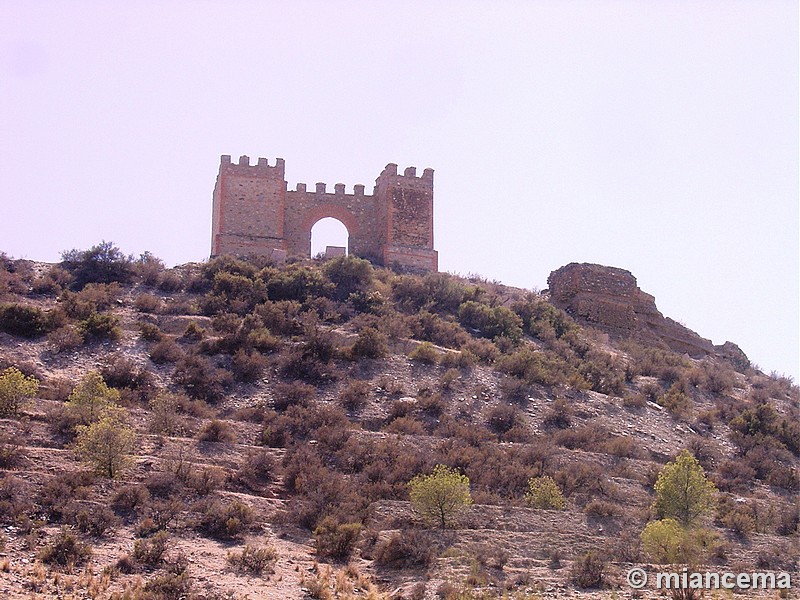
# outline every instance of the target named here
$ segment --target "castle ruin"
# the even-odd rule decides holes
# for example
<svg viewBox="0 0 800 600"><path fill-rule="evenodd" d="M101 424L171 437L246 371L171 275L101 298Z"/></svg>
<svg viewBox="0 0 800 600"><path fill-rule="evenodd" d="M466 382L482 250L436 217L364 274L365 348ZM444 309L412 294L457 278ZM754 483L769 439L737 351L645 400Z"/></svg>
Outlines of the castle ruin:
<svg viewBox="0 0 800 600"><path fill-rule="evenodd" d="M328 192L326 183L317 183L314 190L308 191L305 183L298 183L295 190L287 190L284 159L278 157L272 167L264 157L251 166L249 157L241 156L237 164L232 163L230 155L222 155L213 196L212 234L211 257L227 254L243 256L252 255L279 257L310 257L311 229L321 218L331 217L337 219L347 228L349 253L386 266L397 266L408 271L438 271L438 253L433 247L433 170L428 168L418 178L415 167L408 167L399 175L396 164L389 163L376 180L372 194L366 194L364 185L354 185L352 194L345 193L345 184L335 184L333 193Z"/></svg>

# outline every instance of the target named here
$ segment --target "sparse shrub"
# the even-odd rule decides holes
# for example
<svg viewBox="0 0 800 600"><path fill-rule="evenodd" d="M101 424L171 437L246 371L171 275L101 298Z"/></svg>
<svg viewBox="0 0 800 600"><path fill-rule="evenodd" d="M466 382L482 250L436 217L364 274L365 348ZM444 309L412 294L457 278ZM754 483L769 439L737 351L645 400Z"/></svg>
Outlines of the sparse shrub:
<svg viewBox="0 0 800 600"><path fill-rule="evenodd" d="M248 453L238 470L237 479L249 489L252 491L256 491L261 487L273 480L275 476L276 468L275 462L271 454L265 450L260 450Z"/></svg>
<svg viewBox="0 0 800 600"><path fill-rule="evenodd" d="M487 425L490 430L496 434L501 435L507 432L515 426L519 424L521 420L521 416L518 409L514 406L505 404L499 404L489 410L487 417Z"/></svg>
<svg viewBox="0 0 800 600"><path fill-rule="evenodd" d="M89 284L79 292L65 291L59 299L60 308L70 317L79 320L86 319L95 313L101 313L108 310L117 302L121 292L120 286L116 283L109 284Z"/></svg>
<svg viewBox="0 0 800 600"><path fill-rule="evenodd" d="M123 515L128 515L141 510L147 506L150 498L150 494L146 486L135 484L129 484L123 486L116 491L111 500L111 508L117 513Z"/></svg>
<svg viewBox="0 0 800 600"><path fill-rule="evenodd" d="M584 513L587 515L597 517L611 517L619 515L619 509L617 504L606 500L594 498L587 503L584 508Z"/></svg>
<svg viewBox="0 0 800 600"><path fill-rule="evenodd" d="M184 489L182 478L185 474L166 471L159 471L151 473L145 482L146 490L154 497L168 499L176 496L182 493Z"/></svg>
<svg viewBox="0 0 800 600"><path fill-rule="evenodd" d="M98 538L103 536L117 524L117 520L113 512L107 507L100 505L94 505L88 506L84 505L77 508L73 514L71 520L81 533L93 536Z"/></svg>
<svg viewBox="0 0 800 600"><path fill-rule="evenodd" d="M550 410L546 413L542 423L545 428L550 429L565 429L571 426L572 419L572 410L569 404L564 399L560 398L554 401Z"/></svg>
<svg viewBox="0 0 800 600"><path fill-rule="evenodd" d="M570 577L575 584L582 588L593 588L600 587L604 581L606 567L606 563L599 551L590 550L575 560L571 568Z"/></svg>
<svg viewBox="0 0 800 600"><path fill-rule="evenodd" d="M548 476L542 476L538 477L532 477L528 482L528 490L525 495L525 499L528 505L533 508L563 510L566 504L564 497L560 489L554 480Z"/></svg>
<svg viewBox="0 0 800 600"><path fill-rule="evenodd" d="M258 352L250 352L240 349L234 354L231 365L231 369L236 380L243 382L251 383L260 379L268 365L268 360Z"/></svg>
<svg viewBox="0 0 800 600"><path fill-rule="evenodd" d="M409 358L413 361L425 364L436 364L438 361L439 353L430 342L422 342L413 350L409 354Z"/></svg>
<svg viewBox="0 0 800 600"><path fill-rule="evenodd" d="M442 541L440 537L434 537L428 532L416 530L410 530L392 533L387 539L378 542L372 552L373 559L377 564L397 568L412 568L427 567L433 562L441 548Z"/></svg>
<svg viewBox="0 0 800 600"><path fill-rule="evenodd" d="M222 399L225 389L231 382L231 377L230 373L217 368L206 358L196 355L189 355L178 361L173 376L175 383L184 387L188 395L193 398L201 399L213 404Z"/></svg>
<svg viewBox="0 0 800 600"><path fill-rule="evenodd" d="M229 423L217 419L213 419L202 426L196 435L197 441L206 442L223 443L228 444L236 442L237 438L235 431Z"/></svg>
<svg viewBox="0 0 800 600"><path fill-rule="evenodd" d="M151 294L139 294L134 301L134 307L140 312L144 313L157 314L162 310L163 303L159 297Z"/></svg>
<svg viewBox="0 0 800 600"><path fill-rule="evenodd" d="M424 424L411 415L396 418L383 428L387 432L396 434L413 435L424 435L426 431Z"/></svg>
<svg viewBox="0 0 800 600"><path fill-rule="evenodd" d="M136 260L133 265L134 270L141 280L143 285L151 287L155 287L159 285L161 276L165 269L164 262L149 251L145 251Z"/></svg>
<svg viewBox="0 0 800 600"><path fill-rule="evenodd" d="M39 381L35 378L25 376L20 370L15 367L9 367L0 373L0 417L14 417L18 416L25 403L36 395L39 385Z"/></svg>
<svg viewBox="0 0 800 600"><path fill-rule="evenodd" d="M135 447L136 433L125 422L126 410L119 408L106 408L97 420L87 425L80 425L76 427L76 452L80 458L92 464L98 472L110 478L118 476L121 471L128 467L131 463L130 455Z"/></svg>
<svg viewBox="0 0 800 600"><path fill-rule="evenodd" d="M175 363L181 360L185 356L180 347L170 338L165 338L157 342L151 349L149 353L150 360L156 364Z"/></svg>
<svg viewBox="0 0 800 600"><path fill-rule="evenodd" d="M343 560L349 557L356 543L362 527L360 523L342 523L332 517L325 517L315 529L314 533L317 555L323 557L327 557L339 560Z"/></svg>
<svg viewBox="0 0 800 600"><path fill-rule="evenodd" d="M213 466L200 468L196 470L190 470L186 479L186 486L194 491L201 496L206 496L219 489L226 483L227 476L223 469Z"/></svg>
<svg viewBox="0 0 800 600"><path fill-rule="evenodd" d="M77 349L84 344L84 336L77 328L71 325L66 325L54 330L48 334L47 339L49 344L55 352L65 352Z"/></svg>
<svg viewBox="0 0 800 600"><path fill-rule="evenodd" d="M361 408L366 404L370 390L370 386L368 382L359 380L354 380L347 385L342 391L339 396L342 403L348 410L357 410Z"/></svg>
<svg viewBox="0 0 800 600"><path fill-rule="evenodd" d="M46 481L42 487L39 496L39 502L50 521L59 521L71 511L70 503L76 500L87 499L89 492L89 487L95 482L93 473L85 471L75 471L61 474Z"/></svg>
<svg viewBox="0 0 800 600"><path fill-rule="evenodd" d="M107 385L124 391L129 398L137 400L146 401L155 393L156 386L152 374L145 368L138 365L131 359L122 354L115 354L108 357L101 368L100 373Z"/></svg>
<svg viewBox="0 0 800 600"><path fill-rule="evenodd" d="M183 430L183 420L179 414L179 408L181 404L182 398L177 394L168 393L162 392L151 398L148 403L150 411L150 430L155 433L167 435L175 435Z"/></svg>
<svg viewBox="0 0 800 600"><path fill-rule="evenodd" d="M377 358L382 358L388 352L386 336L375 328L371 327L367 327L360 331L357 338L350 351L352 357Z"/></svg>
<svg viewBox="0 0 800 600"><path fill-rule="evenodd" d="M248 544L239 552L234 551L228 553L227 560L234 570L242 574L247 574L259 577L268 574L274 573L274 566L278 557L276 549L271 545L267 545L260 547Z"/></svg>
<svg viewBox="0 0 800 600"><path fill-rule="evenodd" d="M88 559L91 555L91 546L80 542L74 534L66 528L62 528L52 541L41 550L38 555L39 560L46 564L55 564L64 567L71 567L80 565Z"/></svg>
<svg viewBox="0 0 800 600"><path fill-rule="evenodd" d="M448 368L442 376L440 380L440 386L442 390L448 390L452 389L453 385L460 377L459 371L455 368Z"/></svg>
<svg viewBox="0 0 800 600"><path fill-rule="evenodd" d="M317 391L315 387L298 381L288 383L279 383L274 386L274 408L279 411L286 410L289 406L298 405L305 405L313 398Z"/></svg>
<svg viewBox="0 0 800 600"><path fill-rule="evenodd" d="M418 475L409 482L409 496L414 510L426 520L438 524L442 530L450 525L461 511L472 502L469 490L469 478L444 465L438 464L430 475Z"/></svg>
<svg viewBox="0 0 800 600"><path fill-rule="evenodd" d="M192 320L186 327L182 336L183 339L190 342L194 342L202 340L206 335L206 330L199 325L196 321Z"/></svg>
<svg viewBox="0 0 800 600"><path fill-rule="evenodd" d="M345 256L335 258L326 262L323 268L324 273L334 286L333 296L339 300L345 300L352 294L366 291L372 282L373 276L373 270L371 265L368 261L352 256Z"/></svg>
<svg viewBox="0 0 800 600"><path fill-rule="evenodd" d="M144 320L138 322L139 331L142 339L146 341L155 342L159 342L163 340L164 336L157 324Z"/></svg>
<svg viewBox="0 0 800 600"><path fill-rule="evenodd" d="M153 577L147 580L144 586L142 594L142 600L170 600L178 598L189 598L194 583L186 570L178 573L171 571Z"/></svg>
<svg viewBox="0 0 800 600"><path fill-rule="evenodd" d="M154 569L161 565L163 561L164 555L167 550L169 542L169 535L164 531L159 531L149 538L136 540L133 548L132 557L135 562L147 568Z"/></svg>
<svg viewBox="0 0 800 600"><path fill-rule="evenodd" d="M23 449L23 443L21 438L17 435L8 433L4 431L0 431L0 469L9 469L14 467L22 461L26 455Z"/></svg>
<svg viewBox="0 0 800 600"><path fill-rule="evenodd" d="M253 512L251 507L238 500L224 503L217 500L212 500L204 504L201 508L201 512L197 524L197 529L202 533L216 539L227 540L240 538L253 522Z"/></svg>

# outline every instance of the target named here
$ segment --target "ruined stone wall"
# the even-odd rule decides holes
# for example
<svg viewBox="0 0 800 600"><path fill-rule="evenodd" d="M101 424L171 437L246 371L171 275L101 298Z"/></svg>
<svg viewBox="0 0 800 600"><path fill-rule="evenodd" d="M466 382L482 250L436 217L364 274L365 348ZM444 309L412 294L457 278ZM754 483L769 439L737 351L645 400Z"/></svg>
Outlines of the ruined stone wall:
<svg viewBox="0 0 800 600"><path fill-rule="evenodd" d="M231 164L229 156L223 156L214 193L212 224L212 256L224 254L244 255L248 254L269 255L273 248L285 250L289 256L308 257L310 252L311 227L322 218L333 217L342 222L348 230L350 253L380 263L420 271L438 270L438 254L433 247L433 169L425 169L421 177L417 177L415 167L409 167L399 176L396 164L389 164L377 179L373 194L365 194L363 185L355 185L352 194L345 193L345 184L335 184L333 193L328 193L326 183L317 183L313 192L304 184L298 184L295 190L287 191L283 159L277 159L274 167L269 166L266 159L259 159L257 165L250 166L247 156L241 157L237 165Z"/></svg>
<svg viewBox="0 0 800 600"><path fill-rule="evenodd" d="M275 166L269 166L265 158L260 159L256 165L250 165L249 156L240 157L238 164L232 164L229 156L223 156L221 162L213 196L212 231L212 255L229 254L241 255L270 253L273 248L285 248L283 237L284 222L283 217L286 185L284 177L284 161L277 158Z"/></svg>
<svg viewBox="0 0 800 600"><path fill-rule="evenodd" d="M295 191L287 191L284 218L288 255L297 256L308 256L310 252L312 226L321 219L328 217L336 218L344 224L348 231L348 238L349 251L356 256L379 258L384 242L385 222L377 208L378 201L375 196L364 194L364 185L356 185L352 194L346 194L344 184L336 184L333 193L328 193L326 183L317 183L314 191L307 191L306 185L300 183Z"/></svg>
<svg viewBox="0 0 800 600"><path fill-rule="evenodd" d="M711 342L671 319L664 317L657 309L654 297L638 289L636 278L628 271L617 268L585 263L572 263L551 273L548 279L548 283L551 302L577 319L615 334L651 341L656 340L663 342L674 351L695 356L702 356L714 353L714 347Z"/></svg>

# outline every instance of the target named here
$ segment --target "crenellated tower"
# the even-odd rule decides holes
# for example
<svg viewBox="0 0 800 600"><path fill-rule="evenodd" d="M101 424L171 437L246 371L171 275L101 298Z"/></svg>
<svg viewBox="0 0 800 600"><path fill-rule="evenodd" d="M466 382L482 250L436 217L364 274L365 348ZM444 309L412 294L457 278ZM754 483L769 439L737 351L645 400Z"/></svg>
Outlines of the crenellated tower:
<svg viewBox="0 0 800 600"><path fill-rule="evenodd" d="M273 167L263 157L253 166L247 156L241 156L237 164L233 164L229 155L223 155L213 197L212 236L211 256L226 254L282 257L289 256L308 257L310 253L311 229L316 222L325 217L333 217L342 222L348 230L350 252L379 264L398 266L403 269L417 271L438 271L438 254L433 247L433 169L425 169L419 178L414 167L408 168L399 176L396 164L390 163L378 177L372 194L367 194L363 185L356 184L350 194L346 193L344 183L335 183L333 193L328 192L326 183L317 183L312 191L303 183L298 183L295 190L287 190L284 159L277 158Z"/></svg>

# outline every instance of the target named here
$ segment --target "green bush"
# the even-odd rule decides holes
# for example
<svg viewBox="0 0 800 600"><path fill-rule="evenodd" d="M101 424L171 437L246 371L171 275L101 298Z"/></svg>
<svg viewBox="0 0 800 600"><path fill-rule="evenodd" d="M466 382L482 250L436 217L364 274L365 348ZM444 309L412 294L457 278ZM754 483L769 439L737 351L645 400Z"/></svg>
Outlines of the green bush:
<svg viewBox="0 0 800 600"><path fill-rule="evenodd" d="M560 489L554 480L548 476L542 476L540 477L532 477L528 483L528 490L524 498L530 507L540 509L547 509L564 510L566 502Z"/></svg>
<svg viewBox="0 0 800 600"><path fill-rule="evenodd" d="M75 277L73 285L76 289L82 289L87 283L108 283L117 282L123 284L131 283L135 275L133 256L126 256L111 242L104 241L87 250L72 250L63 252L61 266Z"/></svg>
<svg viewBox="0 0 800 600"><path fill-rule="evenodd" d="M20 304L0 304L0 331L21 337L30 338L36 338L53 330L57 326L53 314L49 314L37 307Z"/></svg>
<svg viewBox="0 0 800 600"><path fill-rule="evenodd" d="M514 342L519 341L522 336L522 319L511 310L503 306L491 307L487 305L473 301L467 301L458 307L458 317L463 326L476 330L484 337L495 339L503 336Z"/></svg>
<svg viewBox="0 0 800 600"><path fill-rule="evenodd" d="M0 374L0 417L14 417L18 415L25 402L34 397L37 393L39 384L38 380L32 377L27 377L15 367L9 367Z"/></svg>
<svg viewBox="0 0 800 600"><path fill-rule="evenodd" d="M323 270L328 279L335 286L333 295L337 300L344 301L353 293L366 291L372 283L373 277L373 270L371 264L366 260L351 256L341 256L328 261L324 264Z"/></svg>
<svg viewBox="0 0 800 600"><path fill-rule="evenodd" d="M116 340L120 338L122 334L122 330L119 326L119 320L116 316L105 313L93 313L79 324L79 329L85 338L91 338L99 340Z"/></svg>
<svg viewBox="0 0 800 600"><path fill-rule="evenodd" d="M386 336L373 327L367 327L360 331L357 338L350 351L353 357L378 358L385 356L388 351Z"/></svg>
<svg viewBox="0 0 800 600"><path fill-rule="evenodd" d="M440 528L444 529L453 522L456 517L464 508L472 503L469 487L471 482L468 477L444 465L438 464L430 475L418 475L409 482L409 497L415 511L427 521L438 524Z"/></svg>
<svg viewBox="0 0 800 600"><path fill-rule="evenodd" d="M430 342L422 342L413 350L409 354L409 358L413 361L425 364L436 364L440 354Z"/></svg>

